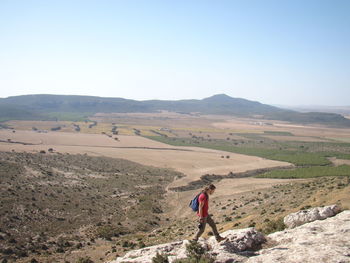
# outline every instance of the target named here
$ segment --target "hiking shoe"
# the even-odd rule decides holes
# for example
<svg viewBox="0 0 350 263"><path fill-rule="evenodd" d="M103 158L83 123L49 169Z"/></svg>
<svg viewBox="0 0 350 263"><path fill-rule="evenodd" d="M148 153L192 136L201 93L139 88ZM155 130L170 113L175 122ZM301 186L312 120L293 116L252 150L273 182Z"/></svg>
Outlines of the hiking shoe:
<svg viewBox="0 0 350 263"><path fill-rule="evenodd" d="M217 243L218 242L220 242L227 239L225 238L220 236L216 238Z"/></svg>

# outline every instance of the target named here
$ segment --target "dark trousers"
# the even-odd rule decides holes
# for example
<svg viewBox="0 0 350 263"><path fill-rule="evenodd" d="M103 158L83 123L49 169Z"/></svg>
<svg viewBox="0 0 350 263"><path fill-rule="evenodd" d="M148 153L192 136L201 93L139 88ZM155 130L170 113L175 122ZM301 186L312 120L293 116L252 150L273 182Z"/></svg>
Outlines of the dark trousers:
<svg viewBox="0 0 350 263"><path fill-rule="evenodd" d="M199 223L198 228L198 230L196 234L195 235L193 240L195 240L197 241L201 235L202 235L205 230L206 224L208 223L210 227L211 227L216 238L220 237L220 236L217 229L216 225L212 218L211 218L209 214L207 217L203 219L202 223Z"/></svg>

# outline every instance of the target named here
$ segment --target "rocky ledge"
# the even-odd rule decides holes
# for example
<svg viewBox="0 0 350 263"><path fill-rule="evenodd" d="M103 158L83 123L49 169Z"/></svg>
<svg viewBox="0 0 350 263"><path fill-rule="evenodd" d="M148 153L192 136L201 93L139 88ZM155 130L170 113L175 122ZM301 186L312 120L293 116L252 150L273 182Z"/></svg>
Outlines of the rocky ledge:
<svg viewBox="0 0 350 263"><path fill-rule="evenodd" d="M227 239L218 244L213 236L207 240L201 239L198 242L204 247L208 254L215 257L215 263L222 263L237 262L242 263L284 262L293 263L325 262L350 263L350 209L334 215L341 210L336 206L330 206L328 207L305 210L289 215L285 218L285 222L290 223L288 229L265 236L253 228L226 231L221 235ZM153 258L157 253L168 255L169 262L173 262L177 259L186 258L186 246L190 241L184 240L145 248L128 252L124 257L119 258L108 263L136 262L143 263L151 263ZM301 225L301 221L305 222L309 222ZM310 222L314 218L317 221ZM333 216L325 219L323 219L328 216ZM268 247L262 249L261 246Z"/></svg>

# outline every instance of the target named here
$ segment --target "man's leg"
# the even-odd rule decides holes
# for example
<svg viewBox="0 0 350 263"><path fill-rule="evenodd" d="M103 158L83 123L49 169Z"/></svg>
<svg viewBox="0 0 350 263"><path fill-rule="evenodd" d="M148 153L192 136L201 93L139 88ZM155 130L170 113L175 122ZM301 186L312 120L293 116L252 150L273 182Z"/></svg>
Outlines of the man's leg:
<svg viewBox="0 0 350 263"><path fill-rule="evenodd" d="M211 217L210 216L209 214L206 221L209 224L213 231L213 233L215 236L217 240L221 239L221 237L218 231L215 223Z"/></svg>
<svg viewBox="0 0 350 263"><path fill-rule="evenodd" d="M193 239L193 240L197 241L199 238L203 233L205 229L207 221L207 217L206 219L205 217L201 223L199 221L198 226L198 230Z"/></svg>

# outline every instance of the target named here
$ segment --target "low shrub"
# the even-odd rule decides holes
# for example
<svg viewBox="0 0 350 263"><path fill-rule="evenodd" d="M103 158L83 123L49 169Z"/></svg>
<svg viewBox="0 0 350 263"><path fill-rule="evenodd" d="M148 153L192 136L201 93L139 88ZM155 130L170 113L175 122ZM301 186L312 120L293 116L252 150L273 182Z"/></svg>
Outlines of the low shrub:
<svg viewBox="0 0 350 263"><path fill-rule="evenodd" d="M195 241L190 241L190 243L186 246L186 250L187 258L174 261L174 263L213 263L215 260L215 258L209 255L201 245Z"/></svg>
<svg viewBox="0 0 350 263"><path fill-rule="evenodd" d="M152 258L152 263L169 263L168 258L168 256L163 254L160 254L157 252L156 256Z"/></svg>
<svg viewBox="0 0 350 263"><path fill-rule="evenodd" d="M283 221L283 217L282 217L275 220L271 220L265 219L266 225L265 223L265 227L262 228L262 232L265 234L269 234L274 232L281 231L285 229L285 226Z"/></svg>
<svg viewBox="0 0 350 263"><path fill-rule="evenodd" d="M83 257L79 258L76 262L77 263L94 263L94 261L92 261L90 257Z"/></svg>

